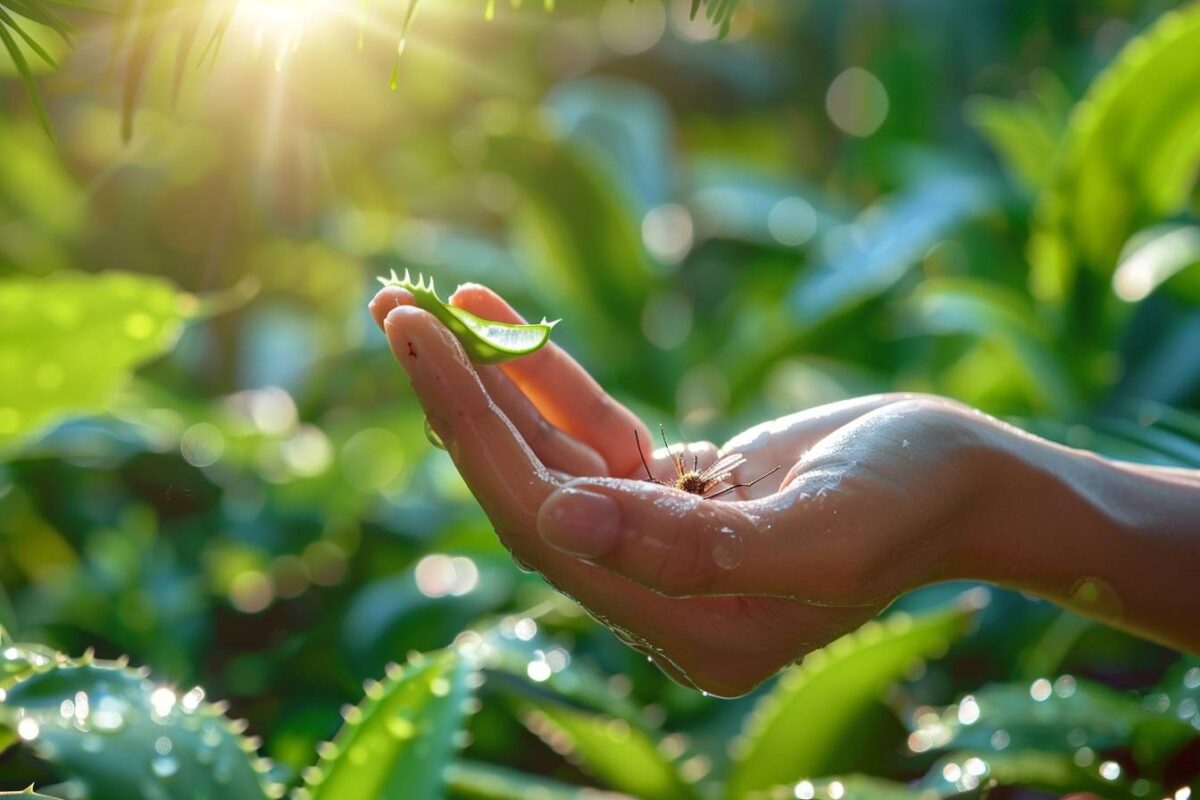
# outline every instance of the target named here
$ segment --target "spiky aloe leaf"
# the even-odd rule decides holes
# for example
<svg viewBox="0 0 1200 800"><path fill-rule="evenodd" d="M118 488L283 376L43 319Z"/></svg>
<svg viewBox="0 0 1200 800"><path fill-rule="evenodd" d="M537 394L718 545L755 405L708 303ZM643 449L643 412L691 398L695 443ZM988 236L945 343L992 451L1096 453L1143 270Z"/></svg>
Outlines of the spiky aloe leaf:
<svg viewBox="0 0 1200 800"><path fill-rule="evenodd" d="M1098 765L1079 766L1070 755L1032 751L1017 752L960 752L942 759L931 768L920 784L922 791L933 791L936 797L955 796L964 792L971 792L982 786L1016 786L1041 790L1058 796L1073 792L1087 792L1092 795L1113 800L1138 796L1132 789L1130 782L1116 773L1109 772L1110 778L1102 777ZM1142 796L1160 796L1161 792L1147 790Z"/></svg>
<svg viewBox="0 0 1200 800"><path fill-rule="evenodd" d="M901 783L864 775L853 774L816 780L803 780L785 787L777 787L777 791L760 793L763 798L788 797L819 800L939 800L957 792L946 793L930 788L916 788Z"/></svg>
<svg viewBox="0 0 1200 800"><path fill-rule="evenodd" d="M1197 708L1200 703L1200 656L1184 655L1164 676L1157 689L1168 698L1168 707L1173 708L1179 717L1188 720L1200 730L1200 712Z"/></svg>
<svg viewBox="0 0 1200 800"><path fill-rule="evenodd" d="M30 674L39 668L46 668L62 660L62 656L51 649L36 645L12 643L5 638L0 637L0 689L6 689Z"/></svg>
<svg viewBox="0 0 1200 800"><path fill-rule="evenodd" d="M924 713L917 719L913 734L919 749L946 747L983 751L996 747L998 740L1003 748L1072 755L1082 746L1097 751L1130 746L1137 761L1151 771L1191 739L1200 737L1200 731L1174 713L1167 694L1150 695L1143 699L1067 675L1054 680L1040 679L1028 684L1002 684L985 687L937 713Z"/></svg>
<svg viewBox="0 0 1200 800"><path fill-rule="evenodd" d="M550 334L558 320L529 325L510 324L485 320L463 309L443 302L437 295L432 278L427 282L421 275L415 283L407 270L403 278L398 277L394 270L389 277L378 279L384 287L396 286L409 292L418 306L436 317L459 339L472 362L480 364L498 364L533 352L544 346L549 340Z"/></svg>
<svg viewBox="0 0 1200 800"><path fill-rule="evenodd" d="M605 676L586 664L574 662L567 669L553 670L547 665L541 674L530 669L531 664L546 664L548 655L556 648L553 642L540 635L523 640L499 626L483 635L483 645L480 649L482 666L488 670L507 674L518 678L522 685L540 693L548 691L573 704L632 722L636 721L641 713L642 708L628 697L615 694Z"/></svg>
<svg viewBox="0 0 1200 800"><path fill-rule="evenodd" d="M448 768L446 774L446 787L454 797L470 800L528 800L533 797L542 800L632 800L629 795L614 793L562 783L537 775L531 775L487 764L460 761Z"/></svg>
<svg viewBox="0 0 1200 800"><path fill-rule="evenodd" d="M917 618L899 612L880 622L872 622L806 657L802 663L783 673L776 688L766 696L747 723L743 746L737 748L725 796L738 799L754 791L835 772L834 757L855 734L855 728L887 687L903 677L914 664L944 653L950 643L968 629L981 596L970 594L957 607Z"/></svg>
<svg viewBox="0 0 1200 800"><path fill-rule="evenodd" d="M472 660L452 649L412 659L406 666L389 665L385 682L368 682L364 702L344 711L346 722L333 741L319 748L319 763L305 772L306 788L297 791L297 797L318 800L342 800L353 797L372 798L404 797L414 800L442 797L445 770L458 747L464 717L470 709L476 673Z"/></svg>
<svg viewBox="0 0 1200 800"><path fill-rule="evenodd" d="M1052 683L1044 678L1031 684L1001 684L983 688L941 711L942 723L933 723L932 716L916 732L933 731L939 724L944 726L944 733L935 735L935 739L948 736L947 745L969 749L986 749L996 729L1006 732L1005 741L1018 748L1071 752L1085 743L1097 750L1126 744L1139 724L1155 716L1145 709L1136 697L1099 685L1064 676Z"/></svg>
<svg viewBox="0 0 1200 800"><path fill-rule="evenodd" d="M58 800L58 798L53 798L33 791L33 787L31 786L22 791L4 791L0 792L0 798L18 798L21 800L37 800L40 798L43 800Z"/></svg>
<svg viewBox="0 0 1200 800"><path fill-rule="evenodd" d="M218 800L259 800L279 794L279 788L265 785L266 762L255 758L255 744L240 735L245 724L227 721L220 708L204 701L203 691L197 688L179 697L168 687L154 685L145 670L132 670L123 663L57 658L45 663L35 658L30 671L29 651L15 646L0 651L0 661L20 664L0 706L0 716L34 752L84 788L89 797L143 797L158 800Z"/></svg>
<svg viewBox="0 0 1200 800"><path fill-rule="evenodd" d="M550 701L531 702L521 718L527 728L558 752L591 775L614 789L648 800L680 800L696 796L692 787L681 778L676 763L664 755L648 732L619 718L591 714Z"/></svg>

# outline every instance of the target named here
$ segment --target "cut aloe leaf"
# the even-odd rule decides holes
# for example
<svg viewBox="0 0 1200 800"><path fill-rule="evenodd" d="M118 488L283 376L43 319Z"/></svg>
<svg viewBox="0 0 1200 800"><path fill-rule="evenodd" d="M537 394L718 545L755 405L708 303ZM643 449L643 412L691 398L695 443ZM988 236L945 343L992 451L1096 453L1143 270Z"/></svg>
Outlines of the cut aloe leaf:
<svg viewBox="0 0 1200 800"><path fill-rule="evenodd" d="M401 279L393 269L391 276L378 278L385 287L396 286L411 293L417 306L431 313L449 329L462 344L472 362L479 364L497 364L529 354L543 347L548 342L552 329L560 322L543 320L536 324L510 324L486 320L463 309L445 303L437 296L432 277L428 281L420 275L415 283L407 270Z"/></svg>

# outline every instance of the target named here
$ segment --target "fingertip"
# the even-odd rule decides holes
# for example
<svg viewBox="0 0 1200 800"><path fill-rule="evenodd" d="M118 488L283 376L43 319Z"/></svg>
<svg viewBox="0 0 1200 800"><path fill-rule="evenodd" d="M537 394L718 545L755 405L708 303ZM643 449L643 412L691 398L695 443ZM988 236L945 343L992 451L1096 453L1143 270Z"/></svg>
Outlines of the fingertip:
<svg viewBox="0 0 1200 800"><path fill-rule="evenodd" d="M432 339L429 333L441 325L433 315L414 305L398 305L387 311L382 327L387 336L393 353L398 360L407 367L418 359L420 350L424 350L424 343Z"/></svg>
<svg viewBox="0 0 1200 800"><path fill-rule="evenodd" d="M415 302L411 294L400 287L390 286L380 289L368 304L369 311L380 330L385 330L386 319L391 311L401 306L412 306Z"/></svg>

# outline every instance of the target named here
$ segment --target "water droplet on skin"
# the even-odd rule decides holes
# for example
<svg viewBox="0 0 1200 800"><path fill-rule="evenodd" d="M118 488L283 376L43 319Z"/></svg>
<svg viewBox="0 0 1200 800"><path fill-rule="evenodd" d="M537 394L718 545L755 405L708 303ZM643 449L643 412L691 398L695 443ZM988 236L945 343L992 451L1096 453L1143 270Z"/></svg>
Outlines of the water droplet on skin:
<svg viewBox="0 0 1200 800"><path fill-rule="evenodd" d="M424 430L427 440L435 447L444 451L447 449L442 439L436 432L427 418L424 421Z"/></svg>
<svg viewBox="0 0 1200 800"><path fill-rule="evenodd" d="M175 774L179 768L179 762L173 756L160 756L153 759L151 763L151 768L155 775L161 778L166 778Z"/></svg>
<svg viewBox="0 0 1200 800"><path fill-rule="evenodd" d="M713 558L718 567L725 569L732 569L741 564L744 559L744 546L741 538L732 528L722 527L718 532L716 541L713 548Z"/></svg>

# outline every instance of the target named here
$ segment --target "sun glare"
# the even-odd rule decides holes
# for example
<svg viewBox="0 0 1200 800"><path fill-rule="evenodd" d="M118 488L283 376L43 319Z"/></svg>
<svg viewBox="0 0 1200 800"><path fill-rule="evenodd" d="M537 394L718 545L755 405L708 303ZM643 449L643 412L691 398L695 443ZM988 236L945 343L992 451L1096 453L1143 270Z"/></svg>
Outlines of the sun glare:
<svg viewBox="0 0 1200 800"><path fill-rule="evenodd" d="M328 0L240 0L234 22L252 34L255 50L273 52L275 69L282 69L288 56L299 48L306 26L318 18L331 17L336 5Z"/></svg>

